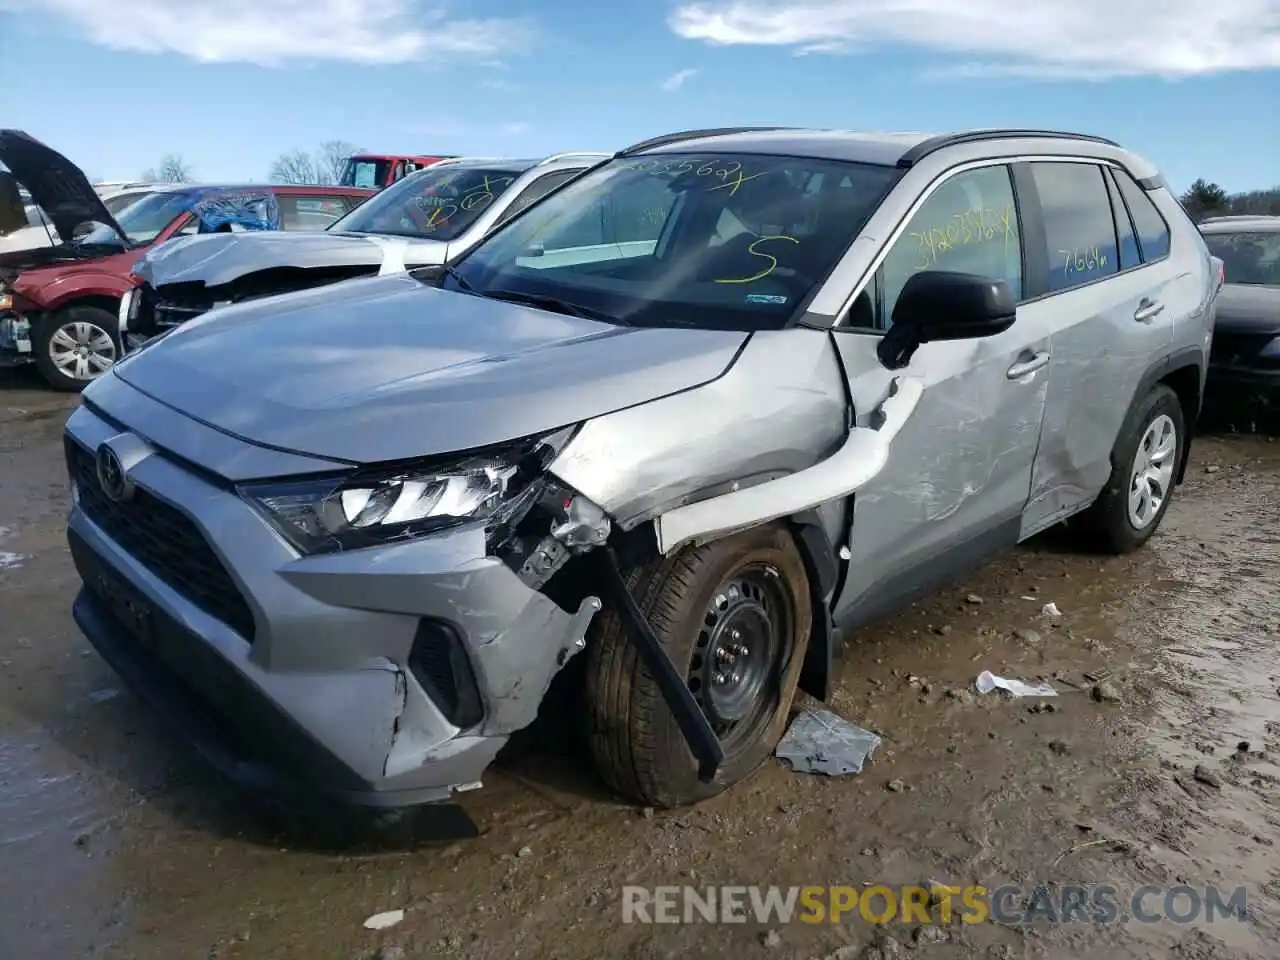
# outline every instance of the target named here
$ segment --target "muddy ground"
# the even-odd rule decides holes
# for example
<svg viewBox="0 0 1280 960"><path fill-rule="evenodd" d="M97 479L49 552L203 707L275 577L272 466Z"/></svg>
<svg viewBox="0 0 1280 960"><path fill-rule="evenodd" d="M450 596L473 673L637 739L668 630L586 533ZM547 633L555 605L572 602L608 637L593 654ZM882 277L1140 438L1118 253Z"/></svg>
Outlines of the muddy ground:
<svg viewBox="0 0 1280 960"><path fill-rule="evenodd" d="M484 834L466 843L416 845L275 817L219 781L168 736L87 646L68 610L77 583L62 535L67 498L58 435L71 401L8 372L0 384L0 955L6 957L268 958L459 957L659 958L664 957L1181 958L1280 957L1280 516L1280 443L1240 437L1202 439L1161 533L1137 555L1113 560L1077 553L1061 535L1043 538L932 599L856 635L842 663L835 710L881 733L886 740L862 774L836 780L791 773L774 761L729 794L694 809L653 815L610 799L571 749L539 746L504 761L468 803ZM1246 888L1244 917L1187 923L975 925L919 930L898 923L878 933L858 918L844 925L626 925L620 921L623 884L914 884L927 880L963 885L1110 883L1126 893L1145 885ZM1061 693L1052 709L967 691L983 668L1014 677L1050 676ZM404 921L381 933L362 928L367 916L404 909ZM1094 699L1088 675L1103 675L1120 702ZM1051 601L1062 617L1041 615Z"/></svg>

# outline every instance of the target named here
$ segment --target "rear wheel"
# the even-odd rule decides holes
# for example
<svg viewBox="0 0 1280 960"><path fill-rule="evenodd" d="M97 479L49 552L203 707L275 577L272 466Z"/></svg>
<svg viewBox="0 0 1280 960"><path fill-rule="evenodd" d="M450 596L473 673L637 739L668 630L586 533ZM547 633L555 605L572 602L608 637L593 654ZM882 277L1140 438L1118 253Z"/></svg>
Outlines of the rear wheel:
<svg viewBox="0 0 1280 960"><path fill-rule="evenodd" d="M32 326L32 348L38 368L46 381L58 391L78 392L109 369L120 355L116 316L105 309L91 306L73 306L44 316Z"/></svg>
<svg viewBox="0 0 1280 960"><path fill-rule="evenodd" d="M749 775L768 757L781 737L795 692L811 626L812 613L805 568L789 532L771 525L683 551L630 572L627 580L649 622L721 741L725 761L711 784L698 780L696 763L658 687L628 639L616 612L602 617L586 660L591 751L602 776L616 792L655 807L673 807L713 796Z"/></svg>
<svg viewBox="0 0 1280 960"><path fill-rule="evenodd" d="M1186 440L1183 411L1176 393L1167 385L1157 384L1132 410L1113 448L1111 475L1103 491L1086 516L1099 536L1103 548L1118 554L1130 552L1144 544L1157 529L1170 503L1178 467Z"/></svg>

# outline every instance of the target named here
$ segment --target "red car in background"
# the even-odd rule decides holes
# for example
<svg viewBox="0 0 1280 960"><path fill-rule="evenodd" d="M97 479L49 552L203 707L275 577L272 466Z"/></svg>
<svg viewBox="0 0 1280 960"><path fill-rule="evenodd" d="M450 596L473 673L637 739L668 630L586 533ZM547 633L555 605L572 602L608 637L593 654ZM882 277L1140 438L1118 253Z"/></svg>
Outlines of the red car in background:
<svg viewBox="0 0 1280 960"><path fill-rule="evenodd" d="M79 168L56 152L19 131L0 131L0 161L10 172L0 176L21 183L54 224L60 236L76 238L54 246L0 255L0 366L34 363L51 387L77 392L108 369L121 354L118 315L122 294L133 285L130 270L144 252L171 239L204 233L244 230L322 230L376 191L351 187L283 185L165 185L112 216ZM88 222L93 229L75 231ZM0 205L6 193L0 188Z"/></svg>
<svg viewBox="0 0 1280 960"><path fill-rule="evenodd" d="M381 189L411 173L432 165L444 159L452 159L452 155L426 156L360 154L349 157L338 183L343 186Z"/></svg>

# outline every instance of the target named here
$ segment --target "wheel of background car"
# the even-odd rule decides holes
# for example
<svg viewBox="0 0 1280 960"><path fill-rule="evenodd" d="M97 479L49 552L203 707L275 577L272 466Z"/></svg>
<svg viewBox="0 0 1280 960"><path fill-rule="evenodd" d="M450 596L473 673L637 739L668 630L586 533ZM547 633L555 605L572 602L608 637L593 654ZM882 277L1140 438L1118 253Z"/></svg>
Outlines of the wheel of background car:
<svg viewBox="0 0 1280 960"><path fill-rule="evenodd" d="M591 750L601 775L614 790L641 803L664 808L695 802L723 791L750 774L772 753L785 727L811 630L812 612L805 568L790 533L780 526L765 526L656 560L628 573L628 583L669 657L683 675L721 741L725 759L713 783L701 783L693 757L657 685L644 667L615 613L604 614L594 631L586 662L586 695Z"/></svg>
<svg viewBox="0 0 1280 960"><path fill-rule="evenodd" d="M1131 409L1114 446L1111 458L1112 470L1106 486L1085 517L1087 524L1099 538L1104 549L1117 554L1127 553L1143 545L1156 530L1169 506L1179 463L1186 440L1182 407L1176 394L1168 385L1158 384Z"/></svg>
<svg viewBox="0 0 1280 960"><path fill-rule="evenodd" d="M73 306L45 316L32 326L32 347L38 368L45 380L56 389L67 392L78 392L111 367L120 354L117 317L107 310L92 306Z"/></svg>

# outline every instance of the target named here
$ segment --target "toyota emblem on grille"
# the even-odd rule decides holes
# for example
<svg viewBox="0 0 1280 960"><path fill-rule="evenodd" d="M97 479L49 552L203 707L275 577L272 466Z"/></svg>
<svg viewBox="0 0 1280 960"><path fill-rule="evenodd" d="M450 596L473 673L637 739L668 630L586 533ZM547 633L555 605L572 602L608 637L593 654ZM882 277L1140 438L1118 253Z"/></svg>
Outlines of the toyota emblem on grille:
<svg viewBox="0 0 1280 960"><path fill-rule="evenodd" d="M96 474L103 494L113 502L122 502L129 500L133 494L133 485L127 474L120 458L114 449L105 443L98 448L96 456Z"/></svg>

